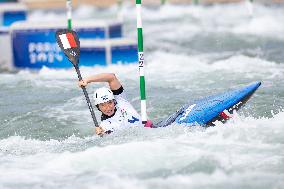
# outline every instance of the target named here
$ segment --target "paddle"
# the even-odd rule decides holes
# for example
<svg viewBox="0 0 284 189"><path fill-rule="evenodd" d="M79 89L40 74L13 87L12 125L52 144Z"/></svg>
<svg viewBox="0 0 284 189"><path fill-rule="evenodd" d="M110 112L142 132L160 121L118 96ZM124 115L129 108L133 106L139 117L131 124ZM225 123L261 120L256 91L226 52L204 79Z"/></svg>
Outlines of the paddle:
<svg viewBox="0 0 284 189"><path fill-rule="evenodd" d="M83 80L82 79L78 64L79 64L80 50L80 42L78 37L75 31L71 30L63 29L62 30L58 30L56 33L56 39L57 43L61 49L68 58L69 60L73 65L77 73L79 81ZM95 114L88 95L86 88L83 86L82 85L82 89L86 99L92 118L95 125L97 127L99 126L95 116Z"/></svg>

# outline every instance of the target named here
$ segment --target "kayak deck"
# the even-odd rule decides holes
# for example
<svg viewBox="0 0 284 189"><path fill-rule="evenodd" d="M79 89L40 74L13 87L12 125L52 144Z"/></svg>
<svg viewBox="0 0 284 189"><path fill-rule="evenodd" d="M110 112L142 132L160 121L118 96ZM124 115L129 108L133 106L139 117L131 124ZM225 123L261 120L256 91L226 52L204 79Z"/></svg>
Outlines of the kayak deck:
<svg viewBox="0 0 284 189"><path fill-rule="evenodd" d="M217 121L225 122L226 120L230 119L233 112L239 110L250 98L259 87L261 84L261 82L257 82L238 89L232 90L227 91L216 95L206 97L202 99L194 101L193 103L188 103L183 106L173 114L164 120L161 121L153 127L164 127L169 125L175 122L182 125L191 126L195 125L210 126L214 125L214 122Z"/></svg>

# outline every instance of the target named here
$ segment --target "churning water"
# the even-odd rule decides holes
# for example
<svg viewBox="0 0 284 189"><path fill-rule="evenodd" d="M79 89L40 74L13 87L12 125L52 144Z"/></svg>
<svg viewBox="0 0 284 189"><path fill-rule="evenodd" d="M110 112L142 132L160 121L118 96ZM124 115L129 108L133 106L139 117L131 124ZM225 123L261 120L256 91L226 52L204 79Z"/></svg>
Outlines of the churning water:
<svg viewBox="0 0 284 189"><path fill-rule="evenodd" d="M231 89L256 81L262 81L262 85L238 115L227 123L206 129L200 127L186 128L175 125L159 129L132 128L101 138L93 135L93 124L81 89L77 87L76 74L74 70L54 70L45 68L36 72L25 70L14 73L0 72L0 189L51 188L56 189L91 188L122 189L142 188L162 188L240 188L284 188L284 182L284 92L284 14L283 7L256 5L251 16L244 4L210 6L180 6L166 5L162 7L148 7L143 9L144 44L145 48L147 99L149 117L155 122L166 117L188 101ZM102 72L115 72L123 84L133 105L139 111L139 87L138 64L103 67L81 68L83 77ZM123 5L120 10L125 23L124 32L126 36L136 38L135 6L131 5ZM73 14L79 19L115 17L117 7L103 10L81 7ZM32 13L29 19L53 19L65 15L39 11ZM87 87L90 93L102 84L93 84Z"/></svg>

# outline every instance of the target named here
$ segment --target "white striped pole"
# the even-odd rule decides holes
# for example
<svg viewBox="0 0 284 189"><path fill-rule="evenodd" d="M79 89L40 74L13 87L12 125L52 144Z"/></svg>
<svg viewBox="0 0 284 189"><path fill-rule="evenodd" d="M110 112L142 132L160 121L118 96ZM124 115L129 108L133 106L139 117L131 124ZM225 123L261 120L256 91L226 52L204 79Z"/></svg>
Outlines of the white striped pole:
<svg viewBox="0 0 284 189"><path fill-rule="evenodd" d="M67 14L68 29L71 30L72 28L72 4L71 0L67 0L66 2Z"/></svg>
<svg viewBox="0 0 284 189"><path fill-rule="evenodd" d="M146 104L146 94L145 85L144 66L144 60L143 41L143 33L142 26L141 7L141 1L143 0L136 0L136 4L137 22L137 27L138 45L138 60L139 66L140 84L140 89L141 107L141 112L142 122L144 125L147 121Z"/></svg>
<svg viewBox="0 0 284 189"><path fill-rule="evenodd" d="M253 0L247 0L246 3L248 10L250 16L253 16Z"/></svg>

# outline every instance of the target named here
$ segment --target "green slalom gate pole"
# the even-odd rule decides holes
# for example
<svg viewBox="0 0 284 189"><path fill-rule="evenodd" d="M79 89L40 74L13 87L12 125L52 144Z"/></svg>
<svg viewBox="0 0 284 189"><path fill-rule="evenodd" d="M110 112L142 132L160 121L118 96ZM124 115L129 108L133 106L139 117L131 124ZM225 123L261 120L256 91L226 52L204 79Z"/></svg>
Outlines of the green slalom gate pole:
<svg viewBox="0 0 284 189"><path fill-rule="evenodd" d="M198 5L199 4L199 0L193 0L193 4Z"/></svg>
<svg viewBox="0 0 284 189"><path fill-rule="evenodd" d="M136 0L136 4L137 22L137 28L138 46L138 60L139 66L140 84L140 89L141 107L141 112L142 122L144 125L147 121L146 104L146 92L145 85L144 66L144 60L143 41L143 32L142 25L141 6L141 1L143 0Z"/></svg>
<svg viewBox="0 0 284 189"><path fill-rule="evenodd" d="M121 7L123 2L121 1L123 0L117 0L117 6L120 7Z"/></svg>
<svg viewBox="0 0 284 189"><path fill-rule="evenodd" d="M72 5L71 0L67 0L66 2L67 14L67 22L69 23L67 23L69 31L70 30L72 30Z"/></svg>

